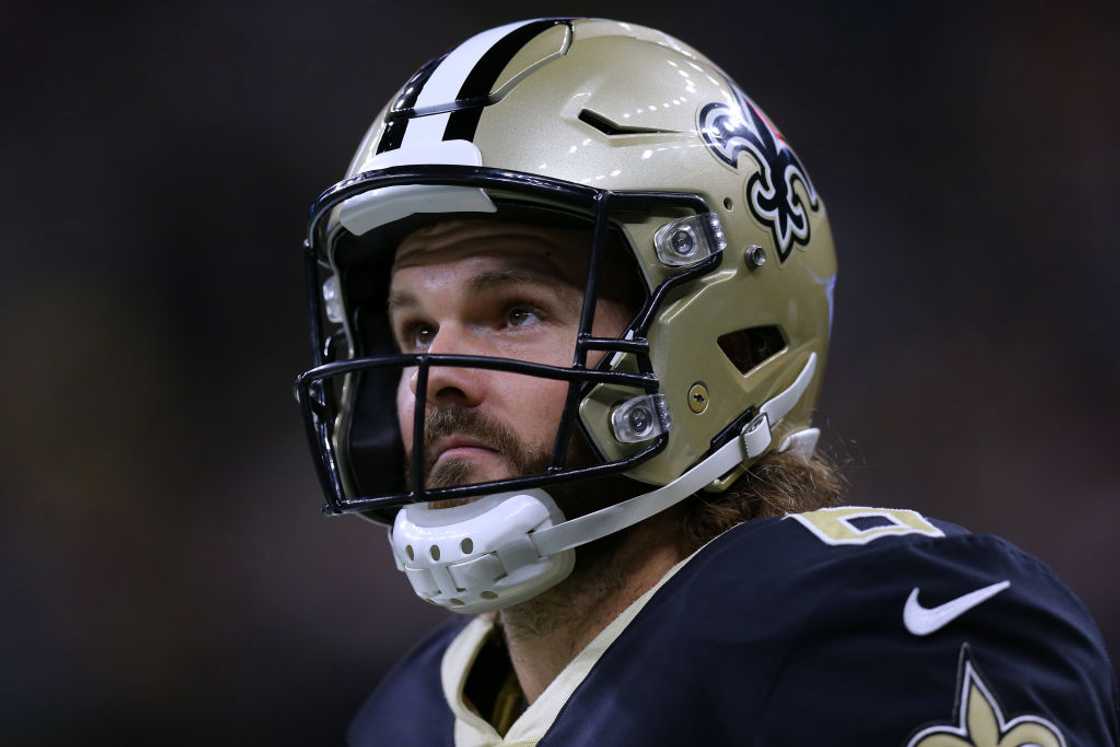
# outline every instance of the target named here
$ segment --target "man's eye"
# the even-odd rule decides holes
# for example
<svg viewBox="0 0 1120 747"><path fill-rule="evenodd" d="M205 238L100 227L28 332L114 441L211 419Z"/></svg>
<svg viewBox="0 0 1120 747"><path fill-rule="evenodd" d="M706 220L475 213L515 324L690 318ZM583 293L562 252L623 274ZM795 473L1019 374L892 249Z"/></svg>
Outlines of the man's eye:
<svg viewBox="0 0 1120 747"><path fill-rule="evenodd" d="M507 323L512 327L521 327L528 326L541 321L541 316L539 311L531 306L523 305L516 305L509 308L507 312Z"/></svg>
<svg viewBox="0 0 1120 747"><path fill-rule="evenodd" d="M438 330L432 325L419 323L415 324L406 325L399 336L401 343L402 352L406 352L410 350L425 350L430 346Z"/></svg>

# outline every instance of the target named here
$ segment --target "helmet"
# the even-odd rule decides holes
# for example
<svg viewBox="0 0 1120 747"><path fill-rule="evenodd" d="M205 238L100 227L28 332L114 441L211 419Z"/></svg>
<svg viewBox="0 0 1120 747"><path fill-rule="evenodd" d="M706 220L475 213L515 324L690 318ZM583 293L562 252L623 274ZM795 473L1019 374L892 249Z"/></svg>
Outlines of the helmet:
<svg viewBox="0 0 1120 747"><path fill-rule="evenodd" d="M792 449L811 454L819 432L809 425L828 351L836 261L825 209L803 165L769 118L710 59L665 33L627 23L593 19L549 18L512 23L480 33L419 68L376 117L342 181L327 189L312 205L305 247L313 367L297 377L296 392L329 514L356 513L388 525L395 562L423 599L459 612L479 612L522 602L559 582L573 569L574 548L635 524L702 490L723 491L767 451ZM567 366L492 356L399 352L388 329L386 298L395 247L411 231L446 216L484 216L550 225L579 226L591 237L580 327ZM556 429L552 463L543 472L476 484L426 487L423 454L428 375L442 367L471 368L566 382L568 397ZM595 338L589 325L602 287L604 256L622 251L645 291L644 301L621 335ZM572 519L564 515L551 494L562 484L622 475L642 487L616 502ZM419 380L413 413L397 413L395 394L405 368ZM580 438L593 458L573 463L568 445ZM413 424L410 444L402 441L401 415Z"/></svg>

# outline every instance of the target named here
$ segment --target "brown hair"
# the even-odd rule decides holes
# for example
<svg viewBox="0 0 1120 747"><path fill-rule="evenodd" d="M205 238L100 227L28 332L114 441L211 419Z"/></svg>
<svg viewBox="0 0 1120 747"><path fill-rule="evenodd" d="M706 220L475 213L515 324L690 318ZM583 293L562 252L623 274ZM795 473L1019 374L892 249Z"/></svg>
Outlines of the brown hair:
<svg viewBox="0 0 1120 747"><path fill-rule="evenodd" d="M833 458L819 453L807 457L788 451L771 453L765 456L723 493L699 492L683 502L681 549L686 555L733 526L746 521L814 510L840 504L848 483Z"/></svg>

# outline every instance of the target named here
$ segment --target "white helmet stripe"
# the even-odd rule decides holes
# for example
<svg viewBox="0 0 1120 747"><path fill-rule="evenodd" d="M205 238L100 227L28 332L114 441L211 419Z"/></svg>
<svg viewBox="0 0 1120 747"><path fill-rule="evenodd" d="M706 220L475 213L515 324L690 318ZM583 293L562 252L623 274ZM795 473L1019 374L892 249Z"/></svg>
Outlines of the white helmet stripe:
<svg viewBox="0 0 1120 747"><path fill-rule="evenodd" d="M512 23L482 32L466 40L452 51L434 71L416 100L415 108L421 111L426 108L448 104L455 101L464 83L482 57L499 41L510 33L534 21L530 20Z"/></svg>
<svg viewBox="0 0 1120 747"><path fill-rule="evenodd" d="M420 87L413 102L411 116L387 122L377 148L377 154L403 147L426 146L448 138L472 140L474 125L451 127L455 132L449 135L449 124L456 123L453 112L456 102L464 97L485 96L501 71L525 44L539 33L559 21L553 19L537 19L512 23L482 32L465 41L449 53L429 72L415 82ZM477 122L477 112L470 121ZM466 120L457 123L461 126Z"/></svg>
<svg viewBox="0 0 1120 747"><path fill-rule="evenodd" d="M450 117L450 112L439 113L411 119L405 132L402 148L407 150L428 145L434 145L442 141L444 132Z"/></svg>

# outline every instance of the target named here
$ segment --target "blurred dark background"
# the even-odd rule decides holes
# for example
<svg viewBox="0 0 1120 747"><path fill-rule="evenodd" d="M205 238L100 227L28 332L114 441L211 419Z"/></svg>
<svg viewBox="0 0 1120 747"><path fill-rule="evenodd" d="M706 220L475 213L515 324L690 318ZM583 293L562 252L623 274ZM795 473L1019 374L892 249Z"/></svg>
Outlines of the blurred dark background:
<svg viewBox="0 0 1120 747"><path fill-rule="evenodd" d="M834 347L820 419L830 448L850 459L854 502L910 507L1004 536L1050 563L1094 612L1115 654L1120 648L1116 531L1120 260L1115 223L1120 167L1120 26L1115 2L1094 7L1022 2L1004 5L692 3L659 10L651 3L457 5L427 3L118 4L102 9L9 3L0 48L3 183L4 471L0 551L0 742L10 743L313 743L338 742L348 717L387 667L441 617L418 602L392 567L382 530L355 519L324 520L290 385L308 361L300 246L306 207L319 190L340 178L357 142L377 110L419 64L479 30L526 15L589 13L657 26L706 51L773 116L805 161L830 209L841 265Z"/></svg>

